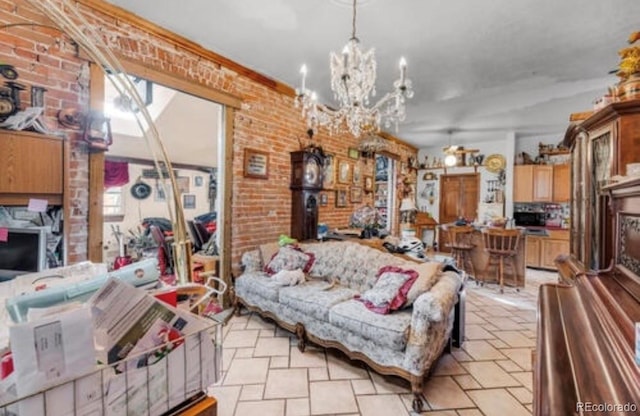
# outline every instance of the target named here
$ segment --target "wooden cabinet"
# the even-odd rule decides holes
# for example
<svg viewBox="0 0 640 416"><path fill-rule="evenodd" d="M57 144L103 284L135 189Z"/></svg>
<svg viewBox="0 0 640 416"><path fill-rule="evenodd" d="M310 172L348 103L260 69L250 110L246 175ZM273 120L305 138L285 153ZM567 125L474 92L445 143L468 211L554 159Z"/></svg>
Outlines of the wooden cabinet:
<svg viewBox="0 0 640 416"><path fill-rule="evenodd" d="M610 183L611 177L617 175L626 175L626 164L640 161L640 100L630 100L611 104L578 123L570 125L565 135L564 145L572 149L572 175L571 179L572 213L571 229L572 235L571 253L589 269L602 269L608 266L613 256L613 247L611 243L612 227L611 221L606 221L608 208L603 187Z"/></svg>
<svg viewBox="0 0 640 416"><path fill-rule="evenodd" d="M553 261L561 254L569 254L569 232L565 230L550 230L548 236L527 236L526 241L526 263L527 267L532 267L550 269L557 269Z"/></svg>
<svg viewBox="0 0 640 416"><path fill-rule="evenodd" d="M38 198L47 199L50 204L61 204L64 191L64 151L65 143L63 139L30 132L18 132L3 130L0 133L0 204L9 205L27 205L30 198Z"/></svg>
<svg viewBox="0 0 640 416"><path fill-rule="evenodd" d="M569 202L571 194L570 177L570 164L564 165L553 165L553 202Z"/></svg>
<svg viewBox="0 0 640 416"><path fill-rule="evenodd" d="M569 165L518 165L514 167L514 188L513 190L514 202L565 202L569 201L570 188L569 173Z"/></svg>
<svg viewBox="0 0 640 416"><path fill-rule="evenodd" d="M526 236L526 257L525 259L527 267L539 267L540 263L540 257L541 237L535 236Z"/></svg>

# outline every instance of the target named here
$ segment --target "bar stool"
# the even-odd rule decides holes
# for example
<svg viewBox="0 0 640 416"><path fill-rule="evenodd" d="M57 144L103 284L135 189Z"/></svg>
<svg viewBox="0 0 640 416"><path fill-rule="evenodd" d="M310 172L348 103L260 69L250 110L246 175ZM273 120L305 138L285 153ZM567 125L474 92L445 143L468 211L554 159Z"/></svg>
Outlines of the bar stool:
<svg viewBox="0 0 640 416"><path fill-rule="evenodd" d="M475 246L472 241L472 236L475 230L472 226L466 225L456 225L447 224L440 227L447 234L447 241L444 245L451 249L451 253L458 267L465 271L470 276L476 277L475 271L471 256L471 252Z"/></svg>
<svg viewBox="0 0 640 416"><path fill-rule="evenodd" d="M511 269L511 276L516 280L516 273L515 257L517 253L522 230L518 229L507 229L491 227L483 229L482 233L485 249L489 256L486 266L482 274L483 278L482 285L486 282L486 277L490 267L494 265L498 273L498 280L500 287L500 293L504 293L503 286L504 288L505 263L508 263ZM519 292L519 287L515 289Z"/></svg>

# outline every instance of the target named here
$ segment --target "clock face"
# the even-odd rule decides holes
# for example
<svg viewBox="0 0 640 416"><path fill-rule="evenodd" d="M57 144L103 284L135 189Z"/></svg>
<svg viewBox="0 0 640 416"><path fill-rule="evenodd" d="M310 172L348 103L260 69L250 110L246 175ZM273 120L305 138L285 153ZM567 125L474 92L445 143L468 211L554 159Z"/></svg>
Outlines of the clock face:
<svg viewBox="0 0 640 416"><path fill-rule="evenodd" d="M321 182L320 177L320 166L316 158L312 157L307 160L305 165L304 176L304 181L305 185L319 186Z"/></svg>
<svg viewBox="0 0 640 416"><path fill-rule="evenodd" d="M14 112L15 106L12 100L6 97L0 97L0 118L4 118L10 115Z"/></svg>

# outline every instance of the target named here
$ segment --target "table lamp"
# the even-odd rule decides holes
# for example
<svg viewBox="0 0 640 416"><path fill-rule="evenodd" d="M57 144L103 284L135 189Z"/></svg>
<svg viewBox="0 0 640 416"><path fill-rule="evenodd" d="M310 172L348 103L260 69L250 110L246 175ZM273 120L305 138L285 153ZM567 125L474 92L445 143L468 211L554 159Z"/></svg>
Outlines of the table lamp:
<svg viewBox="0 0 640 416"><path fill-rule="evenodd" d="M415 221L415 217L417 210L414 200L411 198L403 198L399 209L401 214L401 220L402 238L406 238L415 237L415 230L414 225Z"/></svg>

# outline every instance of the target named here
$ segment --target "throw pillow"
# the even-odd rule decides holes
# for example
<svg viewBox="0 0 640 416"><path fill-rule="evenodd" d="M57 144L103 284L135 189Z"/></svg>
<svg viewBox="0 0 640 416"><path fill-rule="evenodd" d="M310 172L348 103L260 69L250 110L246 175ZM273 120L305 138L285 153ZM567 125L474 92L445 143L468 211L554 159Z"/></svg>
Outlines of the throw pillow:
<svg viewBox="0 0 640 416"><path fill-rule="evenodd" d="M422 294L430 290L439 279L442 271L443 265L442 263L433 261L435 262L428 262L409 268L418 272L419 276L415 282L412 285L407 294L407 300L404 306L410 306Z"/></svg>
<svg viewBox="0 0 640 416"><path fill-rule="evenodd" d="M315 260L315 257L313 253L306 253L294 246L286 246L279 249L277 253L273 256L269 262L265 267L265 270L270 276L282 270L289 270L302 269L303 273L308 273L312 266Z"/></svg>
<svg viewBox="0 0 640 416"><path fill-rule="evenodd" d="M379 269L377 280L373 288L360 295L357 299L364 303L365 307L374 312L381 314L387 314L402 307L407 299L407 294L411 286L418 277L418 271L406 269L408 270L393 266L386 266Z"/></svg>
<svg viewBox="0 0 640 416"><path fill-rule="evenodd" d="M266 243L259 246L259 249L263 266L266 266L278 251L280 248L278 242L273 242L271 243Z"/></svg>

